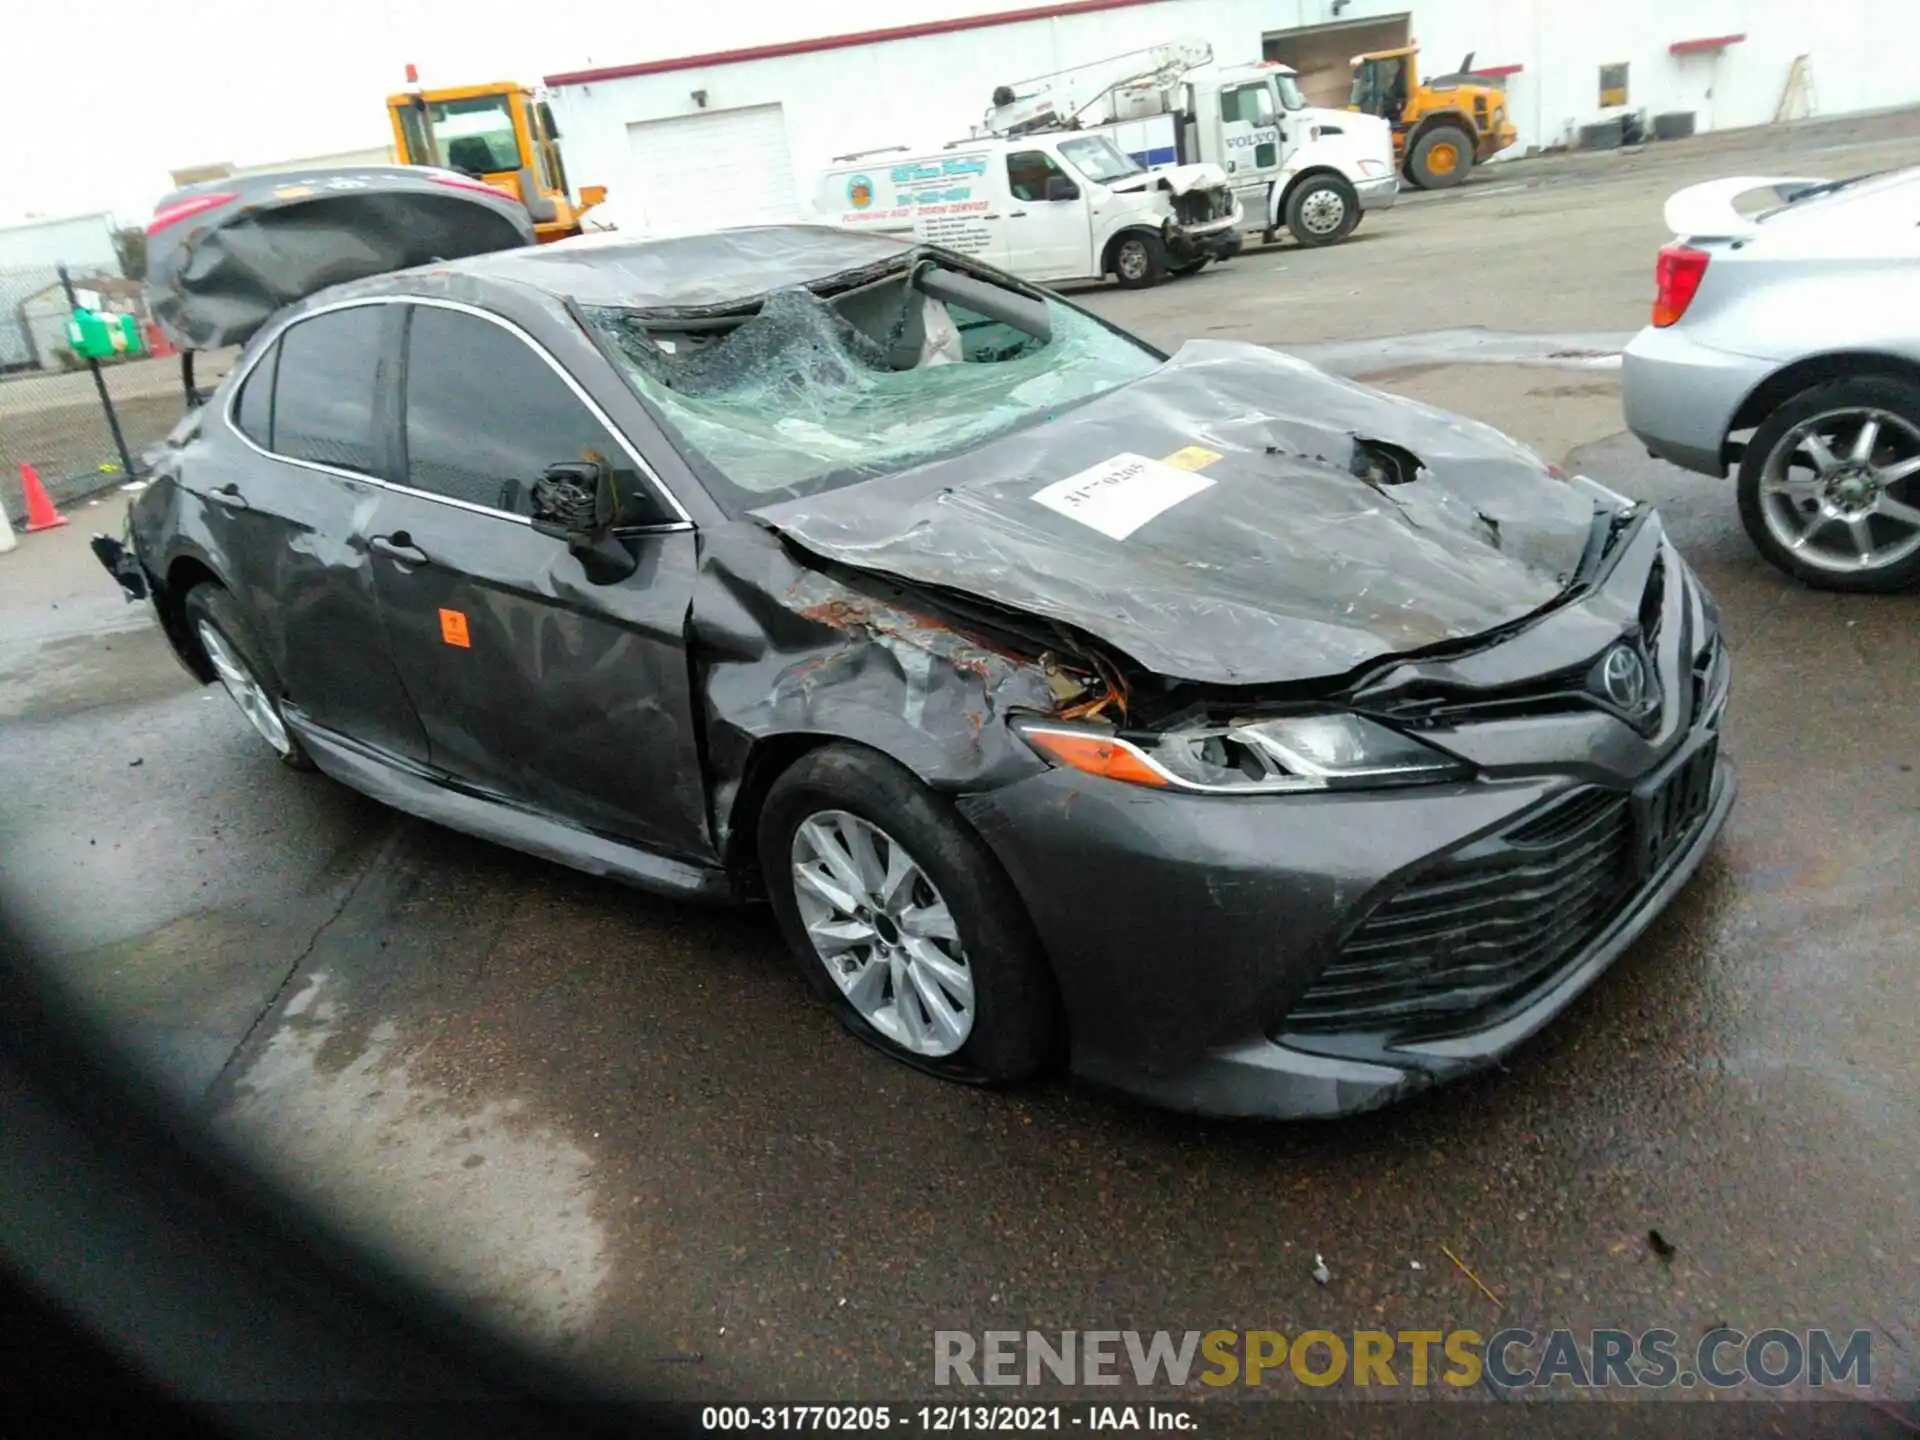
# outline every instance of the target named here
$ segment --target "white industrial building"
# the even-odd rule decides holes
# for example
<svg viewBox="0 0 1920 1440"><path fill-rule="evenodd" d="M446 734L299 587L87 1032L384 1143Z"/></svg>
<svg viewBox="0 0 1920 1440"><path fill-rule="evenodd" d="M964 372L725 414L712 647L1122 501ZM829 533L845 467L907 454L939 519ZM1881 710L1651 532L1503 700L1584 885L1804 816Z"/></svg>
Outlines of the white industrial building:
<svg viewBox="0 0 1920 1440"><path fill-rule="evenodd" d="M1920 102L1920 77L1885 57L1906 52L1903 35L1920 40L1920 5L1910 0L1458 0L1079 0L1010 11L981 0L975 15L705 55L643 61L547 76L574 183L607 185L620 225L668 229L782 220L801 214L813 177L833 156L863 149L959 139L987 108L993 88L1174 39L1203 38L1221 63L1277 58L1297 68L1314 103L1344 105L1353 53L1418 41L1423 73L1449 73L1472 51L1475 71L1502 76L1521 139L1508 156L1573 140L1580 126L1623 112L1691 112L1699 131L1763 124L1776 118L1800 56L1812 87L1795 87L1792 112L1830 114ZM1602 105L1602 70L1610 86L1625 82L1625 104Z"/></svg>
<svg viewBox="0 0 1920 1440"><path fill-rule="evenodd" d="M119 269L112 216L107 211L77 216L38 218L0 226L0 373L41 364L42 347L32 320L21 307L43 294L57 277L56 267L64 263L75 277L98 273L118 275Z"/></svg>

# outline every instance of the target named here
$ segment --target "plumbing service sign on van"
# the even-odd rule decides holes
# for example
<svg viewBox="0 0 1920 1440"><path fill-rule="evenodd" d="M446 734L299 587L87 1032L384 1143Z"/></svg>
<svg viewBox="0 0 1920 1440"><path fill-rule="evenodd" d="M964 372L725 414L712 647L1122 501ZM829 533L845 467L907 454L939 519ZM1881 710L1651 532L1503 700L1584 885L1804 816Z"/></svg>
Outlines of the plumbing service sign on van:
<svg viewBox="0 0 1920 1440"><path fill-rule="evenodd" d="M979 151L880 163L844 175L844 202L837 223L848 228L911 231L916 238L962 254L977 254L990 249L995 236L987 222L993 199L988 183L991 152Z"/></svg>

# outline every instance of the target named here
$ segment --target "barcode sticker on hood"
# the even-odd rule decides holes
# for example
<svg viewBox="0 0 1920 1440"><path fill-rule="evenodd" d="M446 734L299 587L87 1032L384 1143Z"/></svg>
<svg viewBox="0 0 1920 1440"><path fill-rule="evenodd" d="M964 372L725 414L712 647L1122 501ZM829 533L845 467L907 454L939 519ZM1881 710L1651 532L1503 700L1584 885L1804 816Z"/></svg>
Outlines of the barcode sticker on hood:
<svg viewBox="0 0 1920 1440"><path fill-rule="evenodd" d="M1135 454L1122 454L1034 492L1033 499L1046 507L1086 525L1115 540L1124 540L1152 519L1216 483L1211 478Z"/></svg>

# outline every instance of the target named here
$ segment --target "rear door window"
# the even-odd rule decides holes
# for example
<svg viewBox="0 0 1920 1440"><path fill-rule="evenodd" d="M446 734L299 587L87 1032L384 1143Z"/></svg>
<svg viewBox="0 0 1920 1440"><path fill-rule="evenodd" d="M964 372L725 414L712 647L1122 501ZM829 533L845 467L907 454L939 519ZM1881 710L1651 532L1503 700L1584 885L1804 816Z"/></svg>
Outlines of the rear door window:
<svg viewBox="0 0 1920 1440"><path fill-rule="evenodd" d="M514 332L474 314L434 306L412 306L407 345L405 430L407 459L406 484L425 493L530 517L533 486L551 465L587 459L601 460L616 469L632 468L617 440L546 360Z"/></svg>
<svg viewBox="0 0 1920 1440"><path fill-rule="evenodd" d="M295 323L279 339L277 374L273 387L271 448L277 455L374 476L383 471L377 422L383 338L389 307L364 305L321 314Z"/></svg>

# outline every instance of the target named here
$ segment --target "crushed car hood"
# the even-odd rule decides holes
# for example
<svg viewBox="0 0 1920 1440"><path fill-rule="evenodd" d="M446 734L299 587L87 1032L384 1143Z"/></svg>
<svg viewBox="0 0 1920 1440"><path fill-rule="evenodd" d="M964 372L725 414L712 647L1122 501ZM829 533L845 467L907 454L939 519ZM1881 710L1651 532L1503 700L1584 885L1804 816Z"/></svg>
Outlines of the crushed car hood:
<svg viewBox="0 0 1920 1440"><path fill-rule="evenodd" d="M889 476L755 510L754 515L803 550L830 561L1071 625L1167 679L1226 685L1277 684L1339 675L1381 657L1460 641L1525 618L1565 591L1593 535L1594 500L1549 472L1538 456L1490 428L1364 388L1255 345L1193 341L1148 377L961 454Z"/></svg>
<svg viewBox="0 0 1920 1440"><path fill-rule="evenodd" d="M1224 187L1227 183L1227 174L1218 165L1197 163L1167 167L1124 177L1109 183L1108 188L1117 193L1130 193L1164 185L1172 194L1183 195L1195 190Z"/></svg>

